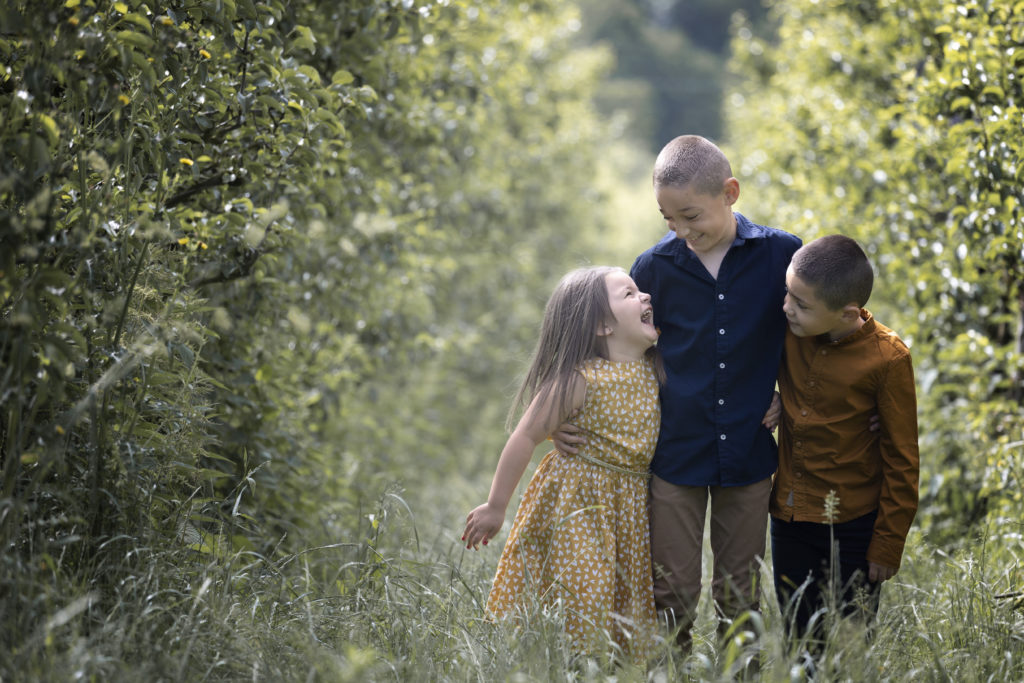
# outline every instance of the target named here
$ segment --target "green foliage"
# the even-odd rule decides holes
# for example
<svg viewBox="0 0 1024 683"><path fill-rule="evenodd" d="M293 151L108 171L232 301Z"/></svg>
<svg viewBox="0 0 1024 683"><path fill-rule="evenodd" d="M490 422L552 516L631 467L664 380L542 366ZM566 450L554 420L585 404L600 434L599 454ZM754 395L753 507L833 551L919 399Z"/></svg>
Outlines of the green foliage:
<svg viewBox="0 0 1024 683"><path fill-rule="evenodd" d="M482 494L501 443L504 414L554 280L584 260L626 264L660 229L646 182L651 158L622 148L588 106L609 53L573 48L580 17L561 2L199 0L195 2L53 0L0 5L0 614L0 676L48 679L467 679L606 679L609 663L571 658L553 612L536 607L518 632L479 619L496 555L465 554L455 540L466 502ZM1019 539L1021 459L1020 85L1021 5L930 3L911 8L888 2L796 2L775 8L782 47L748 41L736 67L755 83L727 104L739 174L758 218L809 236L841 229L869 245L881 275L874 310L913 343L921 390L927 543L972 538L962 526L995 510L980 559L967 549L948 557L914 536L875 646L836 641L827 672L858 666L935 678L1020 678ZM652 667L669 677L728 678L759 646L738 632L726 643L705 635L688 661L666 647ZM779 616L768 609L760 632L766 678L783 680L804 664L781 636ZM658 55L684 55L686 42L660 31ZM646 178L641 187L621 187L623 171ZM651 236L631 228L649 214Z"/></svg>
<svg viewBox="0 0 1024 683"><path fill-rule="evenodd" d="M909 5L887 2L778 4L776 10L779 26L778 45L737 41L736 70L751 80L731 122L735 156L744 160L740 177L751 179L746 197L754 197L768 219L809 239L833 230L849 234L867 247L880 274L871 307L912 345L919 390L923 464L923 507L938 538L963 539L964 527L980 520L990 509L1007 520L1020 519L1024 396L1022 353L1024 257L1020 205L1024 131L1020 126L1021 85L1015 71L1024 6L1001 3L952 3L936 1Z"/></svg>
<svg viewBox="0 0 1024 683"><path fill-rule="evenodd" d="M293 572L344 593L349 578L322 564L302 566L284 561L308 546L360 538L377 498L393 481L413 481L416 496L431 497L453 469L490 466L509 387L529 344L552 280L577 262L587 238L578 225L600 226L588 180L601 130L589 114L589 96L601 59L569 48L573 14L559 2L506 3L232 0L162 3L67 0L5 3L0 12L0 357L3 577L2 673L45 664L54 633L98 651L87 668L98 676L116 673L121 659L148 667L146 647L163 628L171 633L161 655L179 662L176 679L198 676L217 649L238 652L230 629L205 632L202 625L252 587L246 611L293 609L292 599L268 599L267 572L292 590ZM261 578L256 584L223 583L213 608L199 586L232 575L240 562ZM171 575L199 591L145 607ZM302 633L302 624L269 620L262 628ZM124 624L125 641L113 639L101 624ZM301 654L305 649L284 639L274 646Z"/></svg>
<svg viewBox="0 0 1024 683"><path fill-rule="evenodd" d="M1024 5L992 2L955 3L937 0L910 5L881 0L869 2L789 2L777 4L778 44L736 41L736 70L752 79L750 87L737 95L729 130L748 198L754 198L761 216L806 238L840 231L860 240L871 253L879 276L871 308L911 343L918 377L923 476L923 518L938 539L964 539L964 528L981 520L989 510L1008 523L1024 511L1019 487L1024 466L1024 360L1024 306L1024 238L1021 215L1024 132L1020 125L1021 83L1017 76Z"/></svg>

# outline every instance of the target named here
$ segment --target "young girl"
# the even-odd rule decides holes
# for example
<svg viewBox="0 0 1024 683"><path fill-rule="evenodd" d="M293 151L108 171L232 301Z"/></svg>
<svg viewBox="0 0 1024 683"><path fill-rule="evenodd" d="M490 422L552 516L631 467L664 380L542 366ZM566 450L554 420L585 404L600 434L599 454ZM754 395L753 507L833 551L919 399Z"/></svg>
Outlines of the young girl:
<svg viewBox="0 0 1024 683"><path fill-rule="evenodd" d="M615 267L594 267L575 270L564 277L547 304L539 341L530 368L516 398L509 420L525 402L529 404L501 453L487 502L470 511L462 539L473 549L486 544L502 527L509 502L538 444L577 410L574 422L589 438L576 455L547 453L528 484L503 551L486 607L490 617L501 618L514 612L528 590L548 604L560 598L565 610L566 630L577 652L597 653L608 634L637 661L648 655L655 622L647 504L648 467L656 442L660 424L659 389L660 369L653 346L659 335L653 324L649 294L641 293L627 273Z"/></svg>

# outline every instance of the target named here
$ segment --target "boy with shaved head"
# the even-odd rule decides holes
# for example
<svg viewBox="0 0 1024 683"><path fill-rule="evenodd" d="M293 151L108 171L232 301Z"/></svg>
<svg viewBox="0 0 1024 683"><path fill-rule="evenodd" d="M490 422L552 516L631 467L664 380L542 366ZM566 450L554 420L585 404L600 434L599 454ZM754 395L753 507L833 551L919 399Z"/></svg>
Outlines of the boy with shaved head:
<svg viewBox="0 0 1024 683"><path fill-rule="evenodd" d="M772 553L775 584L780 603L797 635L805 635L815 612L826 605L829 578L839 580L833 587L842 616L858 613L874 617L880 585L898 571L907 535L918 506L919 459L915 386L910 352L895 332L876 321L864 307L872 290L873 272L865 253L852 238L831 234L808 243L795 253L786 274L787 292L783 308L789 325L779 383L784 412L779 430L779 464L770 499ZM873 414L880 418L879 434L863 429ZM833 566L833 543L837 546L838 567Z"/></svg>

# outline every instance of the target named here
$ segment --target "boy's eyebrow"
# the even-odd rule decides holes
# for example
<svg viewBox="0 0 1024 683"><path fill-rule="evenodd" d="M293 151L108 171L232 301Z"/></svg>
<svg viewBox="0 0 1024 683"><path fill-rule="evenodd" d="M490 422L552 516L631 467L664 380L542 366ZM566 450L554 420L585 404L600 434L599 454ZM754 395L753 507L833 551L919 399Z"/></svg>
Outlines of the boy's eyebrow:
<svg viewBox="0 0 1024 683"><path fill-rule="evenodd" d="M807 302L805 300L793 293L792 289L788 285L784 285L785 291L788 296L802 304L804 304Z"/></svg>

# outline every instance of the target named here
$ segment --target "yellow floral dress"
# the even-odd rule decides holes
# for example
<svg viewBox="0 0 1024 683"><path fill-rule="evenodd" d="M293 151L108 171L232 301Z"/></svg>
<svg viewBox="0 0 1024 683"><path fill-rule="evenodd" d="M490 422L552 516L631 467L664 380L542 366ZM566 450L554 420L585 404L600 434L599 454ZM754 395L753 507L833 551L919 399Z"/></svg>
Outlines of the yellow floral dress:
<svg viewBox="0 0 1024 683"><path fill-rule="evenodd" d="M560 601L565 613L565 630L579 652L599 653L610 635L634 660L643 660L649 653L655 625L649 533L648 492L648 467L655 448L661 419L656 375L649 360L618 362L591 358L579 369L587 382L584 405L574 421L588 440L577 456L565 456L553 450L544 457L527 486L502 553L486 607L492 618L505 618L537 599L546 606Z"/></svg>

